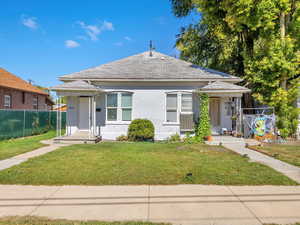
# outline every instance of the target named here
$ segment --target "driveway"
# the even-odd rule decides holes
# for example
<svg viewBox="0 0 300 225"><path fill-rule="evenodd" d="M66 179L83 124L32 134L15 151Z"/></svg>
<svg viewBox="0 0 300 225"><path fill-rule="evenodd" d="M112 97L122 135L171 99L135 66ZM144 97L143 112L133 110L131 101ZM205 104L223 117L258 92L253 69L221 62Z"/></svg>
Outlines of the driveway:
<svg viewBox="0 0 300 225"><path fill-rule="evenodd" d="M17 215L31 215L80 220L96 220L115 221L134 220L160 222L170 222L174 224L215 225L258 225L264 223L273 223L286 224L300 221L300 186L227 186L205 185L187 185L153 186L145 185L135 186L32 186L0 185L0 216Z"/></svg>

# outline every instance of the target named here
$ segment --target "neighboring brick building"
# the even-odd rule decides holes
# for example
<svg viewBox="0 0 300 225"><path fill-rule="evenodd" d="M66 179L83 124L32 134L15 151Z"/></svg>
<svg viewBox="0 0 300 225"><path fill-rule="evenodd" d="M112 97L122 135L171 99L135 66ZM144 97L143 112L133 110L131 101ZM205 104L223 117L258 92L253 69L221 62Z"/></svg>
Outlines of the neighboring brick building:
<svg viewBox="0 0 300 225"><path fill-rule="evenodd" d="M17 109L40 110L51 110L53 103L49 97L49 94L43 91L27 82L16 76L10 73L2 68L0 68L0 109Z"/></svg>

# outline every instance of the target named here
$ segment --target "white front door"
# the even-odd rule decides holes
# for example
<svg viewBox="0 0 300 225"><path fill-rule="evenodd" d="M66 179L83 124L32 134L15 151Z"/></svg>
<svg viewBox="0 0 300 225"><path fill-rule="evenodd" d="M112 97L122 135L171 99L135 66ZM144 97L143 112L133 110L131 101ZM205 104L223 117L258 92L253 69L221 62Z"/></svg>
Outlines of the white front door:
<svg viewBox="0 0 300 225"><path fill-rule="evenodd" d="M215 134L220 132L220 99L218 98L210 98L209 101L209 111L210 119L212 127L212 133Z"/></svg>
<svg viewBox="0 0 300 225"><path fill-rule="evenodd" d="M89 130L89 97L80 97L79 100L79 130Z"/></svg>

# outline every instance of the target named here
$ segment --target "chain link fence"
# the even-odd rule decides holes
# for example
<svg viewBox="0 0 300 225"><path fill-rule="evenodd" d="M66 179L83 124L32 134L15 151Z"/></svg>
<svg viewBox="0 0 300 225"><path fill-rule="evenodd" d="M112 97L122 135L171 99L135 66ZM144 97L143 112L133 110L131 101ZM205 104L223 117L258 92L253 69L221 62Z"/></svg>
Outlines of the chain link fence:
<svg viewBox="0 0 300 225"><path fill-rule="evenodd" d="M57 123L57 111L40 111L18 110L0 110L0 140L8 139L13 138L22 137L40 134L48 131L52 129L56 129ZM66 112L61 112L61 126L63 130L66 126Z"/></svg>

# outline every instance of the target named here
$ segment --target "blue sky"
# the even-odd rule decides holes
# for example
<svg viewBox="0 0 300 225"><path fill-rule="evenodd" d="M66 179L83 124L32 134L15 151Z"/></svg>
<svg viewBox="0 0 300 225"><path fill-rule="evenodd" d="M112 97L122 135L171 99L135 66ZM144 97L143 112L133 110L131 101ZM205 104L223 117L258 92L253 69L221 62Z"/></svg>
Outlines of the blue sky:
<svg viewBox="0 0 300 225"><path fill-rule="evenodd" d="M0 16L0 66L26 80L31 79L37 84L49 87L58 83L57 77L64 74L75 72L148 50L149 40L153 40L157 51L173 56L177 53L174 48L175 38L181 27L197 20L194 15L183 19L176 18L172 15L170 0L122 0L109 1L91 0L78 1L70 0L37 0L15 1L1 2L2 9Z"/></svg>

